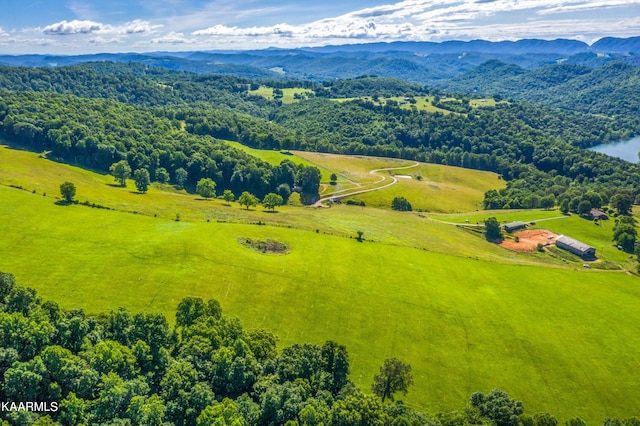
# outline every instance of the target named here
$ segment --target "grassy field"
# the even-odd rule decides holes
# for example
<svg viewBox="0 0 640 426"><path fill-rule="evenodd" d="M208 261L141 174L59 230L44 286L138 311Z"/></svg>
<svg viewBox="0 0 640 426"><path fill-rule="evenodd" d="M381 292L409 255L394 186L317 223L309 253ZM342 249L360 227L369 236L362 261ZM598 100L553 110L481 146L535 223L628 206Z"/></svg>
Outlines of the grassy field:
<svg viewBox="0 0 640 426"><path fill-rule="evenodd" d="M593 424L606 418L634 416L640 382L635 378L640 351L638 278L619 272L600 272L558 262L543 254L526 255L509 252L457 227L430 220L421 214L346 206L323 209L282 207L277 214L223 205L221 201L203 201L192 195L157 186L143 196L130 189L111 186L113 178L39 158L36 154L2 148L0 152L0 184L22 186L25 191L0 185L0 270L14 273L21 284L36 288L42 296L55 300L68 309L81 308L93 313L125 306L134 311L147 310L171 315L180 298L190 295L218 299L227 313L240 318L247 327L265 327L281 335L280 346L303 341L321 343L330 338L347 345L352 363L352 378L366 390L384 358L395 356L412 365L416 383L404 400L423 411L461 410L472 392L501 388L524 403L527 412L548 411L562 420L578 416ZM541 222L540 226L581 239L606 238L610 223L600 228L573 218ZM336 158L332 164L322 153L303 157L354 177L384 163L384 159L359 159L350 171L347 157ZM99 201L117 210L94 209L80 205L62 206L54 204L59 184L66 179L76 183L79 200ZM286 256L258 254L237 243L238 237L280 240L293 248ZM359 244L353 237L356 230L363 230L366 241ZM182 221L170 220L180 210Z"/></svg>
<svg viewBox="0 0 640 426"><path fill-rule="evenodd" d="M287 154L279 150L267 150L251 148L238 142L229 141L225 141L226 143L251 155L259 158L272 165L279 165L284 160L289 160L296 164L303 164L307 166L312 165L316 166L293 152ZM330 182L331 171L323 167L319 167L322 175L322 182Z"/></svg>
<svg viewBox="0 0 640 426"><path fill-rule="evenodd" d="M282 88L283 95L281 99L283 104L289 104L294 103L300 101L293 96L297 94L302 95L313 94L314 92L312 90L303 88ZM269 87L262 86L256 90L249 91L249 94L254 95L261 96L265 98L270 100L274 99L273 92L273 88Z"/></svg>
<svg viewBox="0 0 640 426"><path fill-rule="evenodd" d="M366 97L354 98L334 98L331 100L338 102L345 102L359 99L375 103L377 105L383 106L389 101L393 101L398 103L402 109L410 109L414 108L419 111L423 111L432 113L439 112L446 115L454 113L452 111L435 106L432 103L434 96L414 96L415 103L406 102L404 96L391 97L387 98L381 97L375 102L371 96L364 96ZM495 106L497 103L492 97L487 99L474 99L470 100L470 106L474 108ZM450 97L450 101L454 101L454 99ZM442 102L446 103L448 101L445 100Z"/></svg>
<svg viewBox="0 0 640 426"><path fill-rule="evenodd" d="M490 189L500 189L505 186L505 182L499 179L495 173L431 164L422 164L418 167L388 172L398 177L398 184L380 191L371 192L350 197L357 201L364 201L367 206L389 208L394 197L403 196L409 200L414 210L445 213L473 211L482 208L484 193Z"/></svg>
<svg viewBox="0 0 640 426"><path fill-rule="evenodd" d="M499 222L504 223L519 221L529 222L544 219L554 218L563 216L559 211L555 210L486 210L444 215L436 214L430 214L429 216L434 219L454 223L472 223L470 224L482 223L490 217L495 217Z"/></svg>

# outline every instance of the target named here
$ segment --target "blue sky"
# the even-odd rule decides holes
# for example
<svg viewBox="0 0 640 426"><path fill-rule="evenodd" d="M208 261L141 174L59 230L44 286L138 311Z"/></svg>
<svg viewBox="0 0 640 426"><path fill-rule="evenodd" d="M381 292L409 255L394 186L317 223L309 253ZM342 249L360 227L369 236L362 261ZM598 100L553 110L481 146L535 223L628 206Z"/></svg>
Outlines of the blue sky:
<svg viewBox="0 0 640 426"><path fill-rule="evenodd" d="M604 36L628 37L640 35L640 0L462 0L348 1L326 0L301 3L289 0L275 1L199 0L0 0L0 53L37 53L64 54L225 49L249 49L273 47L292 47L384 41L432 41L481 39L496 40L572 38L590 43Z"/></svg>

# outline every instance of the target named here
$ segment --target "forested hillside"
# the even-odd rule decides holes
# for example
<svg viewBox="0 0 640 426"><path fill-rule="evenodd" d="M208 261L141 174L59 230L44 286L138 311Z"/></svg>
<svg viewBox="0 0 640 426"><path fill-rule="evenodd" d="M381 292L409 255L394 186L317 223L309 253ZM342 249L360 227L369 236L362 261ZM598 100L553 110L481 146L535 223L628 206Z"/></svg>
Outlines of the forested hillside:
<svg viewBox="0 0 640 426"><path fill-rule="evenodd" d="M4 138L36 151L49 150L53 157L107 172L114 163L125 160L132 170L145 169L153 179L163 182L171 182L179 186L194 186L200 179L209 178L214 180L219 188L232 190L237 193L248 191L261 197L267 193L275 191L280 184L292 186L296 183L303 185L305 168L286 161L275 167L209 136L201 136L181 130L183 123L175 117L171 120L140 108L108 100L79 98L72 95L57 95L27 91L21 92L5 92L0 92L0 133ZM317 191L318 181L310 192ZM228 125L237 129L236 122ZM173 114L181 116L179 110Z"/></svg>
<svg viewBox="0 0 640 426"><path fill-rule="evenodd" d="M526 207L525 198L553 194L557 202L586 190L598 191L609 199L616 191L628 190L635 199L640 180L637 166L583 149L599 144L628 138L640 133L640 119L633 113L636 97L622 95L640 90L637 68L613 63L595 71L572 65L556 65L529 72L495 62L483 65L475 75L477 80L491 76L541 96L538 102L562 106L574 99L573 112L521 102L505 102L472 109L468 97L453 101L437 91L400 80L367 77L323 83L284 81L254 81L232 77L177 73L135 65L96 63L55 69L5 68L0 76L0 84L5 88L0 105L1 135L36 150L49 150L57 157L107 172L112 163L125 159L132 169L148 168L151 178L193 187L202 177L214 179L219 190L248 191L261 195L274 191L281 183L294 183L290 172L277 171L211 138L235 140L257 148L302 150L395 157L499 172L509 184L500 194L487 194L486 208ZM265 85L280 89L297 85L313 93L287 105L252 94L249 90ZM380 97L398 96L408 98L431 95L433 104L455 111L448 114L401 107L397 102L375 102ZM342 103L326 98L343 98ZM52 96L50 92L69 94Z"/></svg>
<svg viewBox="0 0 640 426"><path fill-rule="evenodd" d="M620 62L610 62L594 68L570 63L555 64L531 70L526 70L518 66L497 61L490 61L440 86L447 89L480 96L491 96L498 95L502 97L591 114L634 116L640 108L640 68Z"/></svg>

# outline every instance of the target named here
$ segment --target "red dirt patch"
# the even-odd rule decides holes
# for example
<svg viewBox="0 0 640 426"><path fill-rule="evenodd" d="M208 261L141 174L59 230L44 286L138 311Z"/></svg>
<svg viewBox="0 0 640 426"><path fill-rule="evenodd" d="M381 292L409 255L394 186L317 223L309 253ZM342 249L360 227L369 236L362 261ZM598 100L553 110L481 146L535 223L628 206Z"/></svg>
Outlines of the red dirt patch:
<svg viewBox="0 0 640 426"><path fill-rule="evenodd" d="M517 242L513 239L509 238L505 238L499 245L512 251L525 252L533 252L537 250L537 246L539 243L545 245L555 244L555 240L558 235L547 230L541 229L535 229L533 230L524 230L513 233L513 236L517 236L519 238L519 242Z"/></svg>

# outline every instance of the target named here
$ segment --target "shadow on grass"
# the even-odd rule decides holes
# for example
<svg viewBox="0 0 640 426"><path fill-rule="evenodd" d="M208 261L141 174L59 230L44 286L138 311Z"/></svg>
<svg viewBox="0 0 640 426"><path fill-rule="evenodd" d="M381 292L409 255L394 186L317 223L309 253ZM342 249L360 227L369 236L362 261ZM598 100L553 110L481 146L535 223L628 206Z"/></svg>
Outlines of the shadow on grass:
<svg viewBox="0 0 640 426"><path fill-rule="evenodd" d="M123 185L116 183L108 183L105 185L112 187L121 188L125 188L126 186L127 185Z"/></svg>
<svg viewBox="0 0 640 426"><path fill-rule="evenodd" d="M278 214L279 212L280 211L272 210L264 210L264 213L271 214Z"/></svg>
<svg viewBox="0 0 640 426"><path fill-rule="evenodd" d="M58 200L54 202L56 203L55 204L59 206L67 206L72 205L77 203L78 202L63 200Z"/></svg>

